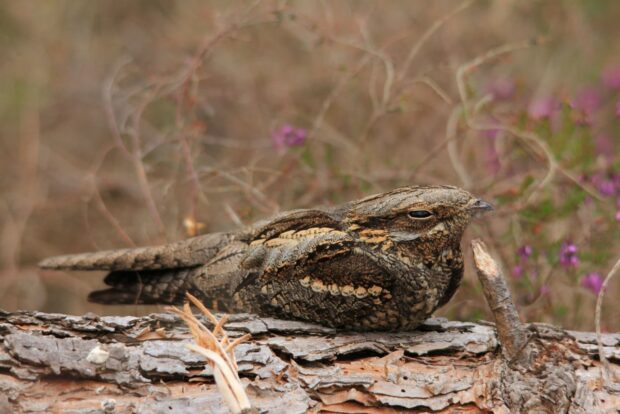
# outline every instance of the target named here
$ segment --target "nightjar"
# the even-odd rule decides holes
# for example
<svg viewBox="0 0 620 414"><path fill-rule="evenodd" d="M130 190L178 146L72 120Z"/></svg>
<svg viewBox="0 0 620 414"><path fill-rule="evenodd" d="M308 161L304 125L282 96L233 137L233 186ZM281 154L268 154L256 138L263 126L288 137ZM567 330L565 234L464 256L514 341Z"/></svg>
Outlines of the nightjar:
<svg viewBox="0 0 620 414"><path fill-rule="evenodd" d="M237 231L209 234L162 246L98 252L49 258L39 263L42 268L64 270L104 270L109 272L104 281L110 288L90 293L89 300L106 304L173 304L182 302L187 290L209 306L223 312L250 312L265 316L308 321L332 327L355 330L412 330L453 296L463 275L463 260L460 243L464 230L473 218L493 207L464 190L449 186L407 186L331 208L292 210Z"/></svg>

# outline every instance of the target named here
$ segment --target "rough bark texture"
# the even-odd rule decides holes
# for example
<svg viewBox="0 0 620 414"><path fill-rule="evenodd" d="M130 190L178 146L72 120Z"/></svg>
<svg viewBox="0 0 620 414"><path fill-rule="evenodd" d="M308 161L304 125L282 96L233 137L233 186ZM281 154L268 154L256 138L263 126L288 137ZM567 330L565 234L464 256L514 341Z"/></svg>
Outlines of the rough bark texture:
<svg viewBox="0 0 620 414"><path fill-rule="evenodd" d="M235 349L240 371L253 405L263 412L279 413L330 412L354 413L393 412L514 412L515 400L524 406L540 389L527 390L522 377L545 373L547 385L560 387L545 392L569 397L565 405L555 407L574 413L614 413L620 405L620 388L602 382L595 335L591 333L567 332L544 325L528 325L529 342L541 345L533 367L526 371L512 368L502 357L492 324L477 324L430 319L418 331L405 333L342 333L316 325L234 314L226 326L232 337L252 333L252 340ZM0 412L145 413L223 413L227 410L202 359L184 347L190 336L178 318L169 314L155 314L144 317L81 317L33 312L0 313ZM612 377L620 375L620 334L605 334L603 338L605 351L611 361ZM525 382L535 387L541 385L535 382Z"/></svg>

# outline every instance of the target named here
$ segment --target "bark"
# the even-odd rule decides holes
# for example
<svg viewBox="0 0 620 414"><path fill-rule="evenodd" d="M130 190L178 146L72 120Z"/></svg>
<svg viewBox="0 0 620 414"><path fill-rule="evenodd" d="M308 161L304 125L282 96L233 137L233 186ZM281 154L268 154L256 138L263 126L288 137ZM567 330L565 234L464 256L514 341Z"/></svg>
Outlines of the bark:
<svg viewBox="0 0 620 414"><path fill-rule="evenodd" d="M511 381L519 380L503 360L493 325L430 319L418 331L405 333L343 333L315 325L246 315L233 315L225 327L232 337L252 333L252 340L236 347L237 362L252 405L262 411L277 413L301 413L312 411L359 413L415 411L420 412L510 412L514 392L524 392L523 388L511 389ZM175 315L155 314L144 317L100 317L89 315L81 317L33 312L0 313L0 412L147 413L195 412L226 413L227 409L220 397L204 360L183 346L191 340L188 331ZM620 389L601 382L601 365L597 358L596 336L592 333L563 331L546 325L531 324L526 331L548 349L542 360L543 365L560 366L566 362L571 368L558 374L572 390L567 410L576 413L613 412L620 404ZM620 375L620 334L604 334L604 349L616 375Z"/></svg>

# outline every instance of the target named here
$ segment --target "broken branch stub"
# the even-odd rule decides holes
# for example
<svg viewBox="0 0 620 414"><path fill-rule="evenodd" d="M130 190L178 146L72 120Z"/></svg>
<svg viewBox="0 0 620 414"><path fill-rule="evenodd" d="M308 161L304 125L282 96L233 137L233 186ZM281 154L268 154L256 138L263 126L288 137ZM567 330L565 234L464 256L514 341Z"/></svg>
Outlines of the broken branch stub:
<svg viewBox="0 0 620 414"><path fill-rule="evenodd" d="M478 277L482 285L483 292L495 319L498 337L504 353L508 360L520 359L521 353L528 340L528 334L525 326L521 321L513 301L507 284L498 265L486 250L485 244L480 239L474 239L471 243Z"/></svg>

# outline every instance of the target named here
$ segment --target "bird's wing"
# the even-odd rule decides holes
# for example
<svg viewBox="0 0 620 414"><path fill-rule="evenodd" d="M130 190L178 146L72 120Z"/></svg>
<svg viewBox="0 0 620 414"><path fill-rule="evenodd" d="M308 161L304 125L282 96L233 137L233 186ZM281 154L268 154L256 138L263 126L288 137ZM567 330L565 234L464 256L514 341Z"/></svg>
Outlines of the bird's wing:
<svg viewBox="0 0 620 414"><path fill-rule="evenodd" d="M277 217L256 227L248 241L249 247L245 258L242 263L242 267L248 270L259 271L293 263L321 246L330 246L334 249L340 243L351 242L352 240L348 234L340 230L340 222L328 213L320 210L296 210Z"/></svg>
<svg viewBox="0 0 620 414"><path fill-rule="evenodd" d="M293 231L300 231L315 228L325 228L340 229L341 223L338 218L327 212L322 210L312 209L307 209L303 210L295 210L286 212L253 226L249 236L250 242L258 240L267 240L278 237L285 233Z"/></svg>
<svg viewBox="0 0 620 414"><path fill-rule="evenodd" d="M200 236L174 243L160 246L105 251L53 257L46 259L39 263L40 267L45 269L66 270L106 270L110 271L172 269L192 267L204 264L214 257L220 250L234 239L234 233L214 233Z"/></svg>

